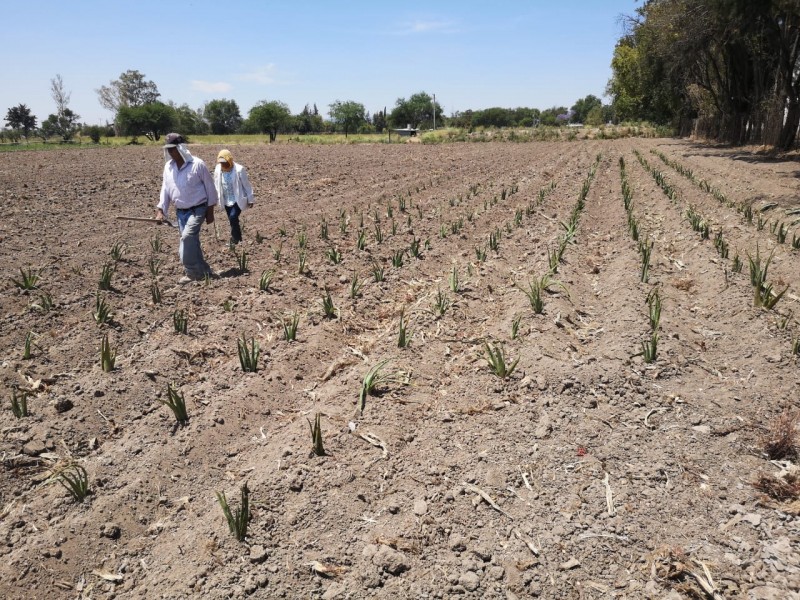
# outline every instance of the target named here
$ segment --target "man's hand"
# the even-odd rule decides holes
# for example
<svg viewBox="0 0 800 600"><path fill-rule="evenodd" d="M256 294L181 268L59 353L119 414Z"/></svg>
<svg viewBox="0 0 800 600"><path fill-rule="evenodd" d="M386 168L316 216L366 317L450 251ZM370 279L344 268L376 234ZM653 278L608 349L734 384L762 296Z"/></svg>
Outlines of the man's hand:
<svg viewBox="0 0 800 600"><path fill-rule="evenodd" d="M208 206L206 214L206 223L211 225L214 221L214 206Z"/></svg>
<svg viewBox="0 0 800 600"><path fill-rule="evenodd" d="M252 203L248 203L247 206L249 208L251 208L255 205Z"/></svg>
<svg viewBox="0 0 800 600"><path fill-rule="evenodd" d="M158 220L163 221L165 218L165 216L162 210L159 208L156 213L155 219Z"/></svg>

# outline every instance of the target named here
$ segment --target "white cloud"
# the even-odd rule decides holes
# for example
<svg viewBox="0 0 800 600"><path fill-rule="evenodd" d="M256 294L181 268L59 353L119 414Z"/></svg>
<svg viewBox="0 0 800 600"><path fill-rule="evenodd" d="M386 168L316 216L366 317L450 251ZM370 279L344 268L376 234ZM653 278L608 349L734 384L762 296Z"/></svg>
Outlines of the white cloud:
<svg viewBox="0 0 800 600"><path fill-rule="evenodd" d="M249 81L265 85L275 83L275 75L276 69L274 64L271 63L266 65L254 68L248 72L236 75L236 79L243 81Z"/></svg>
<svg viewBox="0 0 800 600"><path fill-rule="evenodd" d="M197 91L212 93L227 92L233 88L230 84L223 82L211 82L199 80L193 80L191 83L191 89Z"/></svg>
<svg viewBox="0 0 800 600"><path fill-rule="evenodd" d="M418 20L404 25L397 33L408 35L415 34L438 33L455 33L457 30L456 24L450 21L422 20Z"/></svg>

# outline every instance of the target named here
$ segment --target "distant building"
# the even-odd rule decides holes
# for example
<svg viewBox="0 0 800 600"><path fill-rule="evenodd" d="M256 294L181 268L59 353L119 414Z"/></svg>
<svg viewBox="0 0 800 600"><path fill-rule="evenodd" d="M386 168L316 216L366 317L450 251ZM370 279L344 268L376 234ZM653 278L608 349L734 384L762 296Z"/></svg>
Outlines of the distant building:
<svg viewBox="0 0 800 600"><path fill-rule="evenodd" d="M406 128L394 129L393 131L402 137L415 137L420 129L412 128L410 124L407 124Z"/></svg>

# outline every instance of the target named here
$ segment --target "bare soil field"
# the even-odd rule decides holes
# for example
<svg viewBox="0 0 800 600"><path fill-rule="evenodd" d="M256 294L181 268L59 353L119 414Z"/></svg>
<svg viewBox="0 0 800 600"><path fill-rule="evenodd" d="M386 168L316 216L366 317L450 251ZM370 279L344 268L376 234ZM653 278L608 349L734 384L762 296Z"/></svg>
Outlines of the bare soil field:
<svg viewBox="0 0 800 600"><path fill-rule="evenodd" d="M160 186L163 151L137 147L0 154L0 183L5 213L0 225L2 419L0 423L0 597L12 599L101 598L672 598L800 599L799 490L791 428L800 403L800 305L800 250L792 249L800 205L797 161L663 138L547 143L419 144L316 147L285 145L231 147L235 159L249 168L257 205L243 215L245 243L232 253L224 211L202 232L203 251L220 278L179 286L178 232L165 226L118 220L118 215L152 217ZM223 491L234 514L247 484L250 516L242 542L232 535L216 494ZM189 421L180 425L167 405L169 384L185 398ZM61 483L86 471L90 494L79 503ZM238 341L260 347L256 372L243 372ZM748 257L770 265L763 285L751 285ZM314 454L310 426L318 414L325 454ZM112 369L102 369L99 349L105 336L116 358ZM190 146L211 167L220 146ZM26 399L29 416L13 417L11 395ZM754 291L768 302L787 289L773 308L754 306ZM97 324L98 301L112 312L108 323ZM111 273L110 290L97 291L104 267ZM187 318L186 334L175 332L176 310ZM21 289L28 273L39 276L34 289ZM327 317L322 303L328 292L336 312ZM370 369L386 379L364 386ZM296 340L284 339L296 316Z"/></svg>

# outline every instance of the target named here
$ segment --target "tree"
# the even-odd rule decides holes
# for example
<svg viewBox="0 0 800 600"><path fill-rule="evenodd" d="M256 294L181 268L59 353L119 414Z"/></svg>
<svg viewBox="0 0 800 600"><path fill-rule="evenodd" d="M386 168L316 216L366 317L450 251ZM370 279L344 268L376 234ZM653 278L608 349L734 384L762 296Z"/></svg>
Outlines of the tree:
<svg viewBox="0 0 800 600"><path fill-rule="evenodd" d="M204 119L210 127L211 133L216 134L228 134L233 133L239 129L242 123L242 119L238 104L233 100L222 99L209 101L204 107L203 112Z"/></svg>
<svg viewBox="0 0 800 600"><path fill-rule="evenodd" d="M356 131L366 120L365 108L362 104L352 101L345 101L335 100L329 107L329 114L333 122L343 128L346 138L349 131Z"/></svg>
<svg viewBox="0 0 800 600"><path fill-rule="evenodd" d="M21 131L23 136L27 139L31 131L35 130L37 118L31 114L30 109L24 104L19 104L18 106L9 108L5 119L8 126L12 129Z"/></svg>
<svg viewBox="0 0 800 600"><path fill-rule="evenodd" d="M80 118L78 114L74 113L68 106L70 101L71 93L65 90L63 80L59 73L51 81L51 95L56 105L56 113L49 115L48 119L43 123L43 128L47 125L47 131L54 135L59 135L64 142L70 141L79 130L78 122Z"/></svg>
<svg viewBox="0 0 800 600"><path fill-rule="evenodd" d="M135 107L156 102L160 96L155 82L145 80L145 75L136 70L128 70L120 75L119 79L111 81L108 86L102 86L96 90L101 106L115 113L122 107L126 106Z"/></svg>
<svg viewBox="0 0 800 600"><path fill-rule="evenodd" d="M373 113L372 120L372 124L377 132L382 132L388 128L388 125L386 109L384 107L384 110Z"/></svg>
<svg viewBox="0 0 800 600"><path fill-rule="evenodd" d="M175 120L173 124L173 130L186 135L195 134L205 134L209 133L210 129L204 118L202 109L193 109L185 103L179 106L170 100L167 105L174 110L174 114Z"/></svg>
<svg viewBox="0 0 800 600"><path fill-rule="evenodd" d="M315 133L323 131L324 125L322 117L319 115L315 104L312 112L307 103L299 115L294 116L294 123L293 127L298 133L302 134Z"/></svg>
<svg viewBox="0 0 800 600"><path fill-rule="evenodd" d="M155 141L159 140L162 135L167 133L173 129L176 119L176 114L173 108L161 102L153 102L138 107L125 106L120 108L117 115L117 124L122 134L131 136L135 139L138 135L143 135L149 139Z"/></svg>
<svg viewBox="0 0 800 600"><path fill-rule="evenodd" d="M444 123L443 112L441 106L436 102L434 107L433 98L428 94L424 92L420 92L413 95L407 100L403 98L398 98L395 106L389 117L389 122L395 127L403 128L409 125L422 128L432 128L434 112L435 111L437 123Z"/></svg>
<svg viewBox="0 0 800 600"><path fill-rule="evenodd" d="M290 126L291 122L291 114L288 105L279 101L267 101L265 99L249 110L247 122L242 127L247 131L253 131L269 134L270 143L276 140L277 134Z"/></svg>
<svg viewBox="0 0 800 600"><path fill-rule="evenodd" d="M588 115L592 109L602 107L602 101L595 96L590 94L585 97L585 98L577 100L571 109L573 113L571 117L571 122L576 123L585 123Z"/></svg>
<svg viewBox="0 0 800 600"><path fill-rule="evenodd" d="M91 139L93 143L98 144L102 135L106 132L106 128L98 125L83 125L81 129L82 135L86 135Z"/></svg>

